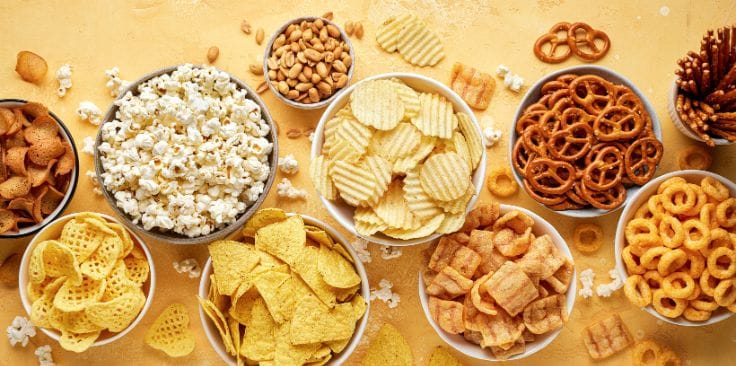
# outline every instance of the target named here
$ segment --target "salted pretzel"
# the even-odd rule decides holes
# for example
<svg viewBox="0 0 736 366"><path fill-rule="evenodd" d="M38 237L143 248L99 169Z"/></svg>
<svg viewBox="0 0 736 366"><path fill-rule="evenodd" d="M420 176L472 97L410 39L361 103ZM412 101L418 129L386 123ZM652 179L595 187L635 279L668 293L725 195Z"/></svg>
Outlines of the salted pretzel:
<svg viewBox="0 0 736 366"><path fill-rule="evenodd" d="M534 46L534 54L541 60L548 63L559 63L564 61L571 56L572 48L568 39L567 38L569 33L570 23L562 22L554 25L548 32L537 39ZM564 34L564 38L560 38L557 34L562 33ZM549 48L545 51L545 45L549 43ZM562 52L558 53L559 48Z"/></svg>
<svg viewBox="0 0 736 366"><path fill-rule="evenodd" d="M572 24L568 29L567 42L575 55L584 60L590 62L596 61L602 58L608 51L610 47L610 40L606 33L592 28L589 24L578 22ZM599 47L596 43L599 39L603 44Z"/></svg>
<svg viewBox="0 0 736 366"><path fill-rule="evenodd" d="M541 86L543 94L538 101L525 109L515 124L517 140L512 150L512 165L523 178L524 186L532 198L554 210L569 210L592 206L602 209L616 208L625 201L627 187L644 184L653 178L657 166L663 155L663 146L654 134L652 120L639 96L626 86L615 84L594 75L563 74Z"/></svg>
<svg viewBox="0 0 736 366"><path fill-rule="evenodd" d="M625 163L626 176L635 184L642 185L652 179L655 173L656 166L661 159L663 154L663 146L661 142L655 138L651 137L644 137L646 138L637 139L634 143L630 145L626 151L624 159Z"/></svg>

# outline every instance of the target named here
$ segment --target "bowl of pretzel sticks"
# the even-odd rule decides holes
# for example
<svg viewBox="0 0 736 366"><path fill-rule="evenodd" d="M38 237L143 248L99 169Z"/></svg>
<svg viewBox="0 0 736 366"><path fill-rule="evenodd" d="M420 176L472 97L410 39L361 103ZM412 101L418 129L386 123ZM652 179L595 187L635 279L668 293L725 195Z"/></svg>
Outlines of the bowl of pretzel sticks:
<svg viewBox="0 0 736 366"><path fill-rule="evenodd" d="M535 83L527 92L517 110L510 134L509 154L516 181L540 205L566 216L582 218L598 217L612 212L625 205L631 196L654 177L663 153L662 134L659 121L653 107L638 88L622 75L601 66L584 65L562 69L545 76Z"/></svg>
<svg viewBox="0 0 736 366"><path fill-rule="evenodd" d="M736 142L736 25L715 30L710 30L704 35L698 52L691 51L684 57L678 61L678 68L675 72L676 76L669 98L668 112L675 126L685 135L695 140L703 142L710 146L731 144Z"/></svg>

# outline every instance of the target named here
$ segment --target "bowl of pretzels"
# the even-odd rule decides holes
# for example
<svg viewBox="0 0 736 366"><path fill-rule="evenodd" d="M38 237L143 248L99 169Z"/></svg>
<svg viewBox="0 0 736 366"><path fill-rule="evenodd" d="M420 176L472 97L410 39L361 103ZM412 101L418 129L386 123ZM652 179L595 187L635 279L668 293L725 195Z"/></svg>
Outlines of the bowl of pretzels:
<svg viewBox="0 0 736 366"><path fill-rule="evenodd" d="M509 153L516 181L539 204L566 216L584 218L603 216L620 208L645 184L653 179L663 154L662 134L658 118L652 106L640 90L624 76L604 67L588 65L560 69L543 77L528 90L517 110L512 127Z"/></svg>

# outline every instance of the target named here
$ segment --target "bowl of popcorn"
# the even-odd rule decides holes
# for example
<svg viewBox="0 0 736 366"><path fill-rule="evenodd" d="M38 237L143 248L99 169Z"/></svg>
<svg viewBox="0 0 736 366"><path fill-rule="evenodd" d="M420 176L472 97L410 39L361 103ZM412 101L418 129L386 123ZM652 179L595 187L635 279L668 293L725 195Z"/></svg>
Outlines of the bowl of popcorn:
<svg viewBox="0 0 736 366"><path fill-rule="evenodd" d="M640 188L654 177L664 151L660 124L654 109L641 90L621 74L600 66L584 65L561 69L543 77L528 90L517 110L510 133L509 155L517 183L539 204L562 215L579 218L600 217L621 208Z"/></svg>
<svg viewBox="0 0 736 366"><path fill-rule="evenodd" d="M42 229L30 242L22 258L19 273L19 290L22 303L32 322L51 338L59 342L60 346L66 350L81 353L92 347L109 344L123 337L141 321L151 305L156 285L155 269L150 251L142 239L111 216L89 212L79 212L60 217Z"/></svg>
<svg viewBox="0 0 736 366"><path fill-rule="evenodd" d="M490 361L518 360L535 353L549 345L559 334L572 311L576 294L576 277L572 255L565 241L551 224L532 212L523 208L491 202L487 204L483 203L468 213L465 223L459 232L444 236L431 248L426 270L419 274L419 295L423 311L430 324L444 341L460 352L475 358Z"/></svg>
<svg viewBox="0 0 736 366"><path fill-rule="evenodd" d="M236 230L257 210L272 185L277 167L278 151L276 131L267 108L255 92L240 80L214 67L185 64L159 70L131 84L114 102L104 119L96 139L95 162L97 177L105 197L115 212L127 225L156 239L175 244L200 244L224 237Z"/></svg>
<svg viewBox="0 0 736 366"><path fill-rule="evenodd" d="M486 165L486 154L479 126L470 108L454 91L434 80L420 75L407 73L391 73L370 77L350 87L333 101L322 116L316 129L311 149L310 177L324 205L330 213L345 229L371 242L396 246L419 244L456 231L463 225L467 208L472 207L482 188Z"/></svg>
<svg viewBox="0 0 736 366"><path fill-rule="evenodd" d="M734 246L736 235L736 184L720 175L711 172L698 170L685 170L662 175L644 186L625 208L618 223L615 239L616 267L622 278L626 278L624 292L630 302L663 321L682 326L703 326L719 322L732 316L736 310L736 253Z"/></svg>
<svg viewBox="0 0 736 366"><path fill-rule="evenodd" d="M334 100L338 93L346 87L352 78L355 60L353 47L347 34L336 24L324 18L318 17L300 17L286 23L273 34L266 47L263 64L263 70L266 82L274 94L286 104L296 108L309 110L322 108Z"/></svg>
<svg viewBox="0 0 736 366"><path fill-rule="evenodd" d="M336 230L320 220L304 215L288 213L276 208L265 208L256 213L241 231L224 240L212 242L208 246L210 257L205 264L199 286L200 316L202 326L210 343L222 360L231 365L238 365L245 360L254 364L269 364L275 360L290 360L294 364L344 364L358 345L367 325L370 293L367 275L362 263L347 240Z"/></svg>
<svg viewBox="0 0 736 366"><path fill-rule="evenodd" d="M78 179L79 163L73 138L70 132L60 119L42 104L18 99L1 99L0 104L0 155L3 159L0 168L0 238L16 238L26 236L37 232L61 215L73 197Z"/></svg>

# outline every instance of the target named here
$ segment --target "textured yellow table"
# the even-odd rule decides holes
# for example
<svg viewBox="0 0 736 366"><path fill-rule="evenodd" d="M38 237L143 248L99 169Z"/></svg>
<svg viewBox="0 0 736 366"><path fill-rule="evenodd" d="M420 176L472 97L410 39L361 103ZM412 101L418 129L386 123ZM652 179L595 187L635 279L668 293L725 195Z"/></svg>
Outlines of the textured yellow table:
<svg viewBox="0 0 736 366"><path fill-rule="evenodd" d="M122 78L130 80L158 68L186 62L204 63L207 49L214 44L221 49L216 65L255 86L260 82L246 70L263 48L239 31L239 24L244 18L269 33L291 18L334 11L337 23L361 20L367 32L363 40L354 40L357 58L356 79L388 71L414 71L446 82L453 61L461 61L492 73L501 62L530 82L555 69L580 63L573 58L560 65L542 64L530 51L535 38L557 21L585 21L607 32L613 42L609 53L599 64L621 72L639 86L654 105L664 129L665 155L658 174L675 170L678 150L693 143L674 129L666 112L666 96L672 81L676 59L697 46L704 30L736 22L736 4L732 1L600 1L547 0L512 2L426 0L420 1L352 0L333 3L292 1L142 0L55 2L7 0L0 2L0 66L1 96L44 102L68 124L80 149L83 137L95 135L95 127L79 121L74 111L81 100L91 100L105 110L112 101L105 86L104 70L119 65ZM172 364L212 365L221 363L202 332L195 297L199 281L174 272L171 262L194 256L203 264L207 256L205 246L180 247L150 241L159 281L152 307L139 326L120 341L79 355L65 351L41 333L31 341L37 345L52 344L54 360L63 365L137 365ZM636 338L653 337L681 354L686 365L733 365L736 354L736 318L703 328L679 328L662 323L627 302L620 290L611 298L578 299L568 325L548 348L516 364L576 365L592 363L584 349L580 332L585 325L611 312L619 312ZM417 275L424 246L404 249L402 257L388 261L381 259L379 248L372 245L373 261L366 266L373 287L383 278L391 280L402 299L398 309L388 309L381 301L372 303L368 330L349 364L357 364L381 324L388 321L400 329L412 348L416 365L425 365L433 348L443 343L425 320L417 297ZM443 38L448 57L434 68L415 69L396 56L383 53L374 42L375 29L387 16L413 10L428 21ZM183 302L189 309L196 338L196 350L186 358L172 359L144 345L142 335L155 318L171 302ZM292 180L309 191L309 200L292 202L276 199L275 188L264 204L323 218L334 224L318 200L307 175L309 140L280 138L282 155L294 153L303 170ZM614 266L612 239L618 213L590 221L603 225L606 235L604 248L590 257L574 251L577 271L593 267L601 281L607 282L606 272ZM22 82L13 70L16 52L29 49L43 55L49 63L49 73L40 87ZM94 195L84 172L94 167L91 156L80 156L82 173L76 195L66 212L87 210L112 213L101 197ZM283 106L272 94L263 97L282 129L314 127L322 111L303 112ZM494 117L498 126L507 132L520 97L499 87L486 114ZM555 224L563 236L569 239L575 221L543 210L523 192L503 202L529 207ZM25 315L16 288L0 287L0 324L4 329L16 315ZM36 365L33 348L11 348L6 340L0 340L0 365ZM735 147L714 149L713 170L733 180L736 176ZM64 99L57 98L53 73L63 62L74 65L73 87ZM508 165L506 133L503 142L489 150L489 166ZM28 239L0 242L0 258L24 248ZM597 364L608 365L629 363L629 351ZM481 365L480 361L459 357L467 365ZM484 189L481 202L491 197Z"/></svg>

